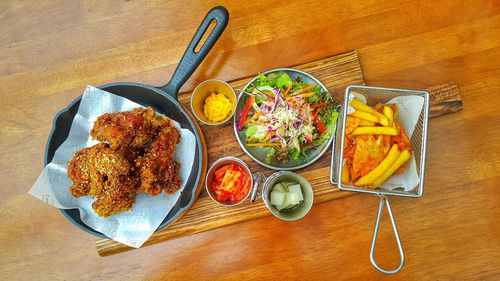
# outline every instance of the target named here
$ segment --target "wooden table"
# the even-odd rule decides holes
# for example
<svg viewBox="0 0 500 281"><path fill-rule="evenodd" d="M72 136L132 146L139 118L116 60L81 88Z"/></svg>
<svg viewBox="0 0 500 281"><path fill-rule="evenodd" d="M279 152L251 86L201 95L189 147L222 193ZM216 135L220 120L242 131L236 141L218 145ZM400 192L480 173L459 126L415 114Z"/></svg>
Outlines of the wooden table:
<svg viewBox="0 0 500 281"><path fill-rule="evenodd" d="M115 81L136 81L156 85L166 82L201 19L215 2L175 1L5 1L0 4L0 153L0 174L2 181L0 204L0 279L160 279L369 279L500 279L500 105L497 97L500 90L500 2L492 0L464 1L351 1L280 1L272 4L267 1L224 1L231 14L230 25L207 59L182 89L189 90L205 79L215 77L226 80L251 75L270 68L303 63L354 49L358 50L367 84L371 85L422 89L453 80L459 85L464 104L464 111L430 119L425 192L421 199L393 198L392 204L407 257L406 265L398 275L384 276L371 266L368 256L378 198L365 195L356 195L316 205L305 219L294 223L286 223L271 216L214 230L103 258L97 255L93 238L72 225L59 212L26 194L43 167L44 146L55 114L81 93L86 84L97 85ZM384 217L379 238L377 257L385 267L395 266L397 254L388 218Z"/></svg>

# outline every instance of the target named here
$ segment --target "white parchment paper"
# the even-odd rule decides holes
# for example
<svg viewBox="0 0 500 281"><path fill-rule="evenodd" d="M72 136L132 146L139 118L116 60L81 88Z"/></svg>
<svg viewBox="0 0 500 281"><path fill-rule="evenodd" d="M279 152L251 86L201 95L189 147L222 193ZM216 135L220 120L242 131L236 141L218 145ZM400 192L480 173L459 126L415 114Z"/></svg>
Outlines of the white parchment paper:
<svg viewBox="0 0 500 281"><path fill-rule="evenodd" d="M73 121L68 137L56 151L52 161L44 169L30 190L30 194L50 205L62 209L69 209L78 208L83 222L92 228L106 235L112 239L129 246L138 248L151 236L158 227L179 198L192 169L196 144L195 136L188 129L182 129L177 122L173 122L180 131L181 135L180 142L176 149L174 156L176 161L181 164L179 170L181 182L181 186L179 190L169 196L164 192L157 196L152 196L144 194L138 194L131 210L105 218L98 216L93 210L91 205L94 200L89 196L74 198L69 191L69 187L73 184L67 176L67 166L76 151L93 145L98 142L90 138L90 131L96 118L105 113L128 111L142 106L129 100L98 89L91 86L87 86L81 100L79 109Z"/></svg>
<svg viewBox="0 0 500 281"><path fill-rule="evenodd" d="M411 138L424 104L424 98L420 96L400 96L394 98L387 102L387 104L396 104L399 110L397 120L403 127L410 140ZM407 165L403 173L395 175L393 175L386 180L380 187L390 190L400 187L403 187L405 191L410 191L418 184L419 180L415 159L413 154ZM355 95L351 94L349 96L349 102L355 97L366 103L366 98L359 93L355 93ZM351 113L355 111L350 105L347 113Z"/></svg>

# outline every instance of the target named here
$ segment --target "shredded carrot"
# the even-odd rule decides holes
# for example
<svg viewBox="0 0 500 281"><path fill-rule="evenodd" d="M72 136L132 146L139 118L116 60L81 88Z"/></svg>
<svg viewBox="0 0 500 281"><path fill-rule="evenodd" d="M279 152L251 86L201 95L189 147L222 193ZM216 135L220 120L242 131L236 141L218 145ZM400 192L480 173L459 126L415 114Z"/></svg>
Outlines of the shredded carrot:
<svg viewBox="0 0 500 281"><path fill-rule="evenodd" d="M265 95L271 98L275 98L276 95L273 93L266 91L262 91Z"/></svg>
<svg viewBox="0 0 500 281"><path fill-rule="evenodd" d="M266 135L262 140L263 141L267 142L269 139L275 135L275 131L269 131Z"/></svg>
<svg viewBox="0 0 500 281"><path fill-rule="evenodd" d="M247 146L279 146L282 144L280 143L251 143L247 144Z"/></svg>
<svg viewBox="0 0 500 281"><path fill-rule="evenodd" d="M294 96L306 91L307 91L315 87L317 85L311 84L313 85L310 85L298 91L291 94L291 96Z"/></svg>
<svg viewBox="0 0 500 281"><path fill-rule="evenodd" d="M317 93L314 92L310 92L308 93L297 95L298 97L305 98L311 97Z"/></svg>
<svg viewBox="0 0 500 281"><path fill-rule="evenodd" d="M289 91L292 87L291 85L290 87L288 87L285 91L283 95L283 97L286 97Z"/></svg>
<svg viewBox="0 0 500 281"><path fill-rule="evenodd" d="M245 123L245 125L247 125L251 123L252 122L256 121L259 117L263 115L263 113L262 112L258 112L254 114L251 118L246 120Z"/></svg>

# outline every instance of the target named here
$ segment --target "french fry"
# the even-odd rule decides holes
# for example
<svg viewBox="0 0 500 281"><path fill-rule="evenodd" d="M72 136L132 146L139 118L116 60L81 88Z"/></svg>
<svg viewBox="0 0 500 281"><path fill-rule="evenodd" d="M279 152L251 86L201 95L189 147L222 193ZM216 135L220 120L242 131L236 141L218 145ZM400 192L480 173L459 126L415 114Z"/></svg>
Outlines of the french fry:
<svg viewBox="0 0 500 281"><path fill-rule="evenodd" d="M375 135L388 135L395 136L399 134L399 132L396 128L390 127L357 127L352 133L352 135L377 134Z"/></svg>
<svg viewBox="0 0 500 281"><path fill-rule="evenodd" d="M360 120L359 125L359 126L368 127L366 126L370 127L374 127L375 126L375 122L369 121L362 119L358 119Z"/></svg>
<svg viewBox="0 0 500 281"><path fill-rule="evenodd" d="M346 118L347 123L351 123L350 122L354 123L359 122L357 121L361 119L358 118L353 116L348 115Z"/></svg>
<svg viewBox="0 0 500 281"><path fill-rule="evenodd" d="M363 111L357 110L352 113L348 115L355 117L365 120L373 122L378 122L378 118L375 116L369 113Z"/></svg>
<svg viewBox="0 0 500 281"><path fill-rule="evenodd" d="M389 152L382 162L375 168L367 174L355 182L355 185L360 186L368 186L371 184L381 176L385 171L389 169L399 156L398 144L394 144L391 148Z"/></svg>
<svg viewBox="0 0 500 281"><path fill-rule="evenodd" d="M410 151L405 149L400 153L395 162L391 165L389 169L388 169L378 178L371 184L370 188L375 188L379 186L389 178L394 172L411 158L411 153Z"/></svg>
<svg viewBox="0 0 500 281"><path fill-rule="evenodd" d="M344 183L346 186L349 182L349 169L346 164L344 164L342 170L342 178L341 180L343 185Z"/></svg>
<svg viewBox="0 0 500 281"><path fill-rule="evenodd" d="M394 118L394 114L392 108L388 106L384 106L383 109L384 114L387 118L389 123L388 124L389 127L393 127Z"/></svg>
<svg viewBox="0 0 500 281"><path fill-rule="evenodd" d="M377 111L369 106L365 104L356 98L355 98L351 100L350 104L354 109L368 113L377 117L377 120L373 120L365 119L366 120L380 123L384 126L388 126L389 122L386 116Z"/></svg>
<svg viewBox="0 0 500 281"><path fill-rule="evenodd" d="M374 106L373 105L373 109L378 112L384 111L383 110L383 108L384 104L378 103Z"/></svg>
<svg viewBox="0 0 500 281"><path fill-rule="evenodd" d="M392 103L391 108L393 111L393 120L396 121L399 111L399 109L396 104L393 104Z"/></svg>
<svg viewBox="0 0 500 281"><path fill-rule="evenodd" d="M369 106L358 99L357 98L353 98L350 102L350 105L354 108L358 110L360 110L366 112L371 113L376 110L373 109Z"/></svg>

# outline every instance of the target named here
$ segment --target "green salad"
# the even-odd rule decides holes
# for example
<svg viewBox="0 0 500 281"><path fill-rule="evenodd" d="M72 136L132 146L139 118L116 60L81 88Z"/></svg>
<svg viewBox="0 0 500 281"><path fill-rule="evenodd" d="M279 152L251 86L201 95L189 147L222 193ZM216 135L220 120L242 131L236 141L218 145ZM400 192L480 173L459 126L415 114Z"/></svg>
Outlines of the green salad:
<svg viewBox="0 0 500 281"><path fill-rule="evenodd" d="M269 152L266 157L266 163L274 159L280 162L286 162L292 159L296 160L308 158L307 151L320 145L331 138L334 132L338 112L330 94L322 90L321 86L304 82L301 78L291 79L286 72L278 72L265 75L261 74L244 91L249 97L241 113L240 118L237 123L237 129L245 132L247 146L257 146L266 148Z"/></svg>

